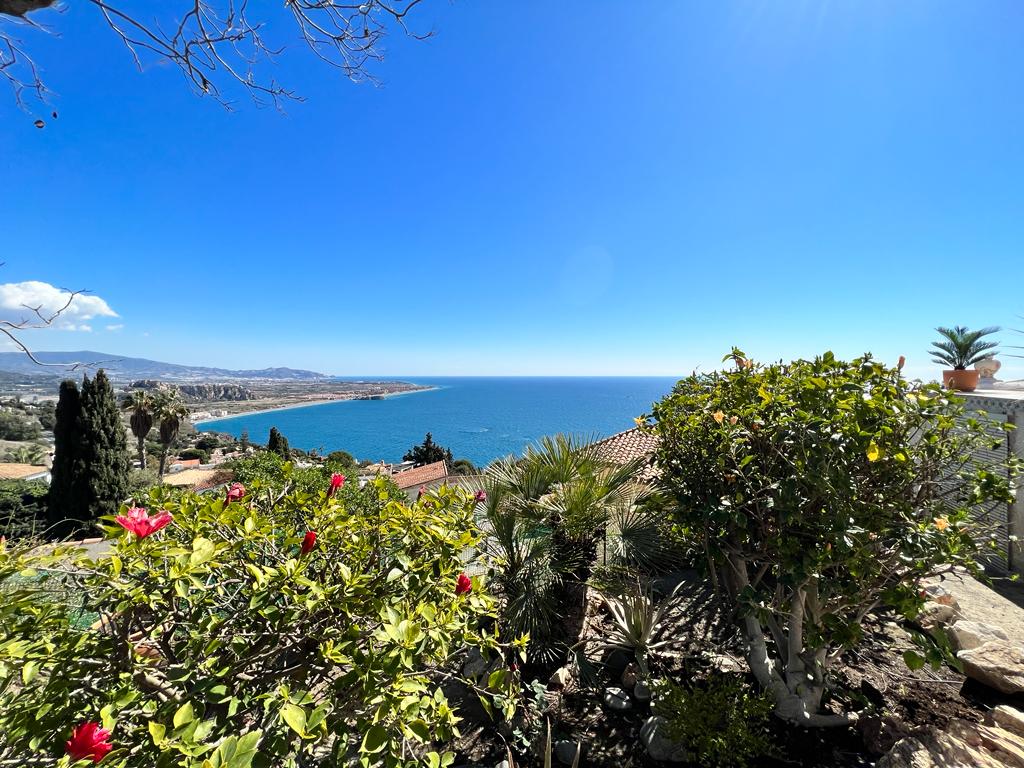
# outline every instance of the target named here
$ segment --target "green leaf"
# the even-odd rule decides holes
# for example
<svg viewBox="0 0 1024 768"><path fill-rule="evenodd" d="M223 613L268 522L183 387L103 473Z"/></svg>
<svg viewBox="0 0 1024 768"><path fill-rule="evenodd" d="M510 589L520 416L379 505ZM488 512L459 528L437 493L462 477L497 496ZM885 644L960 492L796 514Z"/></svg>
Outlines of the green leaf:
<svg viewBox="0 0 1024 768"><path fill-rule="evenodd" d="M149 733L155 745L159 747L164 740L166 735L166 727L162 724L152 720L147 723Z"/></svg>
<svg viewBox="0 0 1024 768"><path fill-rule="evenodd" d="M911 650L908 650L903 653L903 659L909 669L914 670L919 670L925 666L926 660L923 656Z"/></svg>
<svg viewBox="0 0 1024 768"><path fill-rule="evenodd" d="M388 741L388 735L384 728L378 725L374 725L365 733L360 749L364 753L374 754L382 751L385 747Z"/></svg>
<svg viewBox="0 0 1024 768"><path fill-rule="evenodd" d="M191 722L194 718L194 710L191 702L185 702L176 712L173 718L173 726L177 729Z"/></svg>
<svg viewBox="0 0 1024 768"><path fill-rule="evenodd" d="M306 727L307 717L304 709L292 703L286 703L281 710L281 716L287 725L301 737L306 737Z"/></svg>
<svg viewBox="0 0 1024 768"><path fill-rule="evenodd" d="M38 662L32 661L27 661L21 671L21 677L24 685L28 685L37 677L39 669Z"/></svg>

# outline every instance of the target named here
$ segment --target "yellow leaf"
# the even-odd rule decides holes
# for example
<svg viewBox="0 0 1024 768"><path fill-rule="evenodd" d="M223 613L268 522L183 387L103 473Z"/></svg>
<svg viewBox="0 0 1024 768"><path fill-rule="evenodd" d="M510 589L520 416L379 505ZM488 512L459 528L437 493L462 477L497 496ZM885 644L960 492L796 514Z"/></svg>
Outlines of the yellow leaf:
<svg viewBox="0 0 1024 768"><path fill-rule="evenodd" d="M869 462L874 462L880 459L883 455L882 450L873 440L869 445L866 454Z"/></svg>

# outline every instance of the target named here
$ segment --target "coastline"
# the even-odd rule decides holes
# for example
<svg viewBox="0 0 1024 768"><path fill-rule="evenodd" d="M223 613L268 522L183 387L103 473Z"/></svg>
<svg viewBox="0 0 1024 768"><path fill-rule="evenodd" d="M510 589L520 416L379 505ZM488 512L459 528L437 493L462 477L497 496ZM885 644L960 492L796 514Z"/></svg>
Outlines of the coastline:
<svg viewBox="0 0 1024 768"><path fill-rule="evenodd" d="M358 397L334 397L336 398L318 399L291 403L263 408L257 408L225 416L189 422L197 429L207 424L223 422L249 416L309 407L321 406L333 403L360 401ZM441 389L437 386L428 386L428 387L384 393L375 399L385 399Z"/></svg>

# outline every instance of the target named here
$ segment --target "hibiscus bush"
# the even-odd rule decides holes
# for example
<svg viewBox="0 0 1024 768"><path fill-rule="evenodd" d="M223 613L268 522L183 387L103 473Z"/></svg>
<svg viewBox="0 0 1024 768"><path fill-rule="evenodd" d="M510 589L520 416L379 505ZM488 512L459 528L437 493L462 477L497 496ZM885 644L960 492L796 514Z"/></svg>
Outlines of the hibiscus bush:
<svg viewBox="0 0 1024 768"><path fill-rule="evenodd" d="M938 386L905 380L899 371L866 357L843 363L829 353L815 359L763 366L752 363L734 349L735 369L685 378L654 409L653 429L660 438L656 459L671 510L682 531L702 552L709 569L739 617L748 642L750 669L775 698L777 715L805 725L841 724L845 717L821 712L829 671L860 638L862 621L872 611L886 605L910 617L921 607L920 582L924 577L959 564L977 572L976 555L990 539L981 514L987 504L1012 499L1007 469L973 462L975 450L1000 444L983 419L966 413L962 401Z"/></svg>
<svg viewBox="0 0 1024 768"><path fill-rule="evenodd" d="M103 766L226 768L298 766L448 766L455 758L442 745L457 734L459 716L445 694L460 684L485 700L490 710L513 715L515 679L506 662L524 643L504 647L496 636L495 603L478 576L465 574L464 554L476 547L481 535L473 523L474 499L457 489L442 489L411 504L380 482L361 491L371 499L350 509L338 478L315 493L274 486L231 489L212 497L155 490L144 503L104 521L110 550L92 557L66 546L37 549L7 545L0 553L0 765L63 766L101 762ZM472 648L495 661L493 674L472 682L456 680L461 661Z"/></svg>

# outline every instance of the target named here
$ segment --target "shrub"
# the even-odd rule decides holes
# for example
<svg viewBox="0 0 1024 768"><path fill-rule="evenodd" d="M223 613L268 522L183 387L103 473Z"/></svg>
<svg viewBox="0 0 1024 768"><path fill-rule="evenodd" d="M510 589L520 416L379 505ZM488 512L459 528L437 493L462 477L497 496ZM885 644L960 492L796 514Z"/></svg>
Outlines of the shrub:
<svg viewBox="0 0 1024 768"><path fill-rule="evenodd" d="M834 724L842 719L818 714L828 671L860 637L862 619L879 605L889 605L910 616L920 610L920 579L955 564L978 570L973 558L985 534L974 514L985 502L1012 498L1006 473L998 467L979 467L969 459L976 448L994 446L983 422L965 416L961 401L937 385L912 382L867 356L845 364L829 353L813 360L766 366L754 365L735 349L736 370L686 377L654 410L654 429L661 439L656 458L671 510L682 529L704 553L710 569L739 615L750 650L748 660L759 682L774 694L778 715L803 724Z"/></svg>
<svg viewBox="0 0 1024 768"><path fill-rule="evenodd" d="M210 453L206 450L198 448L189 448L179 452L179 459L186 460L199 459L201 463L205 464L209 462L210 458Z"/></svg>
<svg viewBox="0 0 1024 768"><path fill-rule="evenodd" d="M773 706L771 698L755 691L736 676L715 675L686 687L664 680L654 686L655 712L666 719L666 730L669 738L684 748L693 764L703 766L724 766L742 768L753 760L771 755L774 751L768 728Z"/></svg>
<svg viewBox="0 0 1024 768"><path fill-rule="evenodd" d="M14 441L25 441L37 439L41 436L40 424L34 417L26 415L19 411L4 409L0 411L0 439Z"/></svg>
<svg viewBox="0 0 1024 768"><path fill-rule="evenodd" d="M0 628L0 762L57 766L73 727L92 722L111 732L112 751L102 761L109 768L363 766L451 765L454 755L433 753L433 746L453 736L459 718L443 691L468 648L504 654L493 631L495 604L478 577L457 593L463 552L479 543L470 498L457 489L440 491L412 505L393 500L381 482L378 514L356 513L322 489L315 495L256 488L240 500L154 491L148 504L173 516L152 515L146 537L107 525L113 551L95 562L61 548L49 552L0 550ZM499 670L485 681L508 716L513 674ZM42 582L57 580L72 600L54 601ZM83 606L101 618L90 629L75 629ZM145 512L121 510L133 527L147 523Z"/></svg>
<svg viewBox="0 0 1024 768"><path fill-rule="evenodd" d="M0 484L0 534L10 539L16 539L41 536L47 527L46 516L46 503L48 488L46 483L14 480L2 480Z"/></svg>

